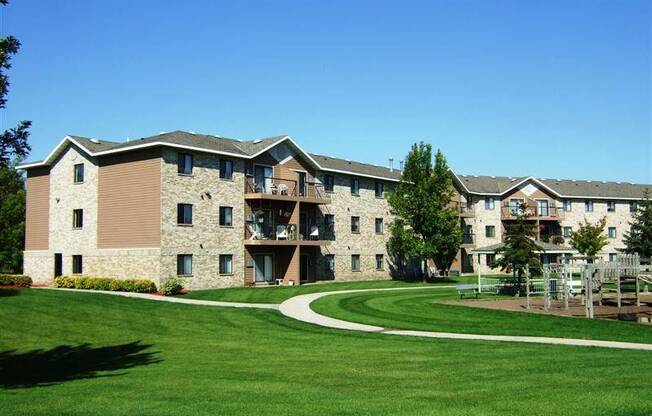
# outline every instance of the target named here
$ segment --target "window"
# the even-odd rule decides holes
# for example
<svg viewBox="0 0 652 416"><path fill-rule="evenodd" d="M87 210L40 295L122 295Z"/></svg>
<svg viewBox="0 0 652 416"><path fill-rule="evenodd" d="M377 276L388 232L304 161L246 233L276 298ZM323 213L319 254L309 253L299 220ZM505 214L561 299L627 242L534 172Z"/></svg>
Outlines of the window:
<svg viewBox="0 0 652 416"><path fill-rule="evenodd" d="M570 199L567 199L563 200L563 211L568 212L570 212L572 208L572 204Z"/></svg>
<svg viewBox="0 0 652 416"><path fill-rule="evenodd" d="M219 225L222 226L232 226L232 212L233 208L231 207L220 207L219 210Z"/></svg>
<svg viewBox="0 0 652 416"><path fill-rule="evenodd" d="M384 184L381 182L375 182L375 197L378 198L383 198L384 188Z"/></svg>
<svg viewBox="0 0 652 416"><path fill-rule="evenodd" d="M593 201L591 200L585 200L585 212L593 212Z"/></svg>
<svg viewBox="0 0 652 416"><path fill-rule="evenodd" d="M83 272L83 262L82 255L73 255L72 258L72 273L75 274L82 274Z"/></svg>
<svg viewBox="0 0 652 416"><path fill-rule="evenodd" d="M351 178L350 189L351 187L351 194L354 195L359 195L360 184L359 179L360 178Z"/></svg>
<svg viewBox="0 0 652 416"><path fill-rule="evenodd" d="M73 212L73 228L75 229L79 229L83 228L83 209L74 209Z"/></svg>
<svg viewBox="0 0 652 416"><path fill-rule="evenodd" d="M615 212L616 210L616 205L615 201L607 201L607 211L610 212Z"/></svg>
<svg viewBox="0 0 652 416"><path fill-rule="evenodd" d="M189 154L182 153L178 153L178 173L188 175L192 175L193 165L193 155Z"/></svg>
<svg viewBox="0 0 652 416"><path fill-rule="evenodd" d="M177 207L177 223L180 225L192 225L192 204L186 204L180 203Z"/></svg>
<svg viewBox="0 0 652 416"><path fill-rule="evenodd" d="M74 167L74 183L83 183L84 181L84 165L83 163L81 164L75 164Z"/></svg>
<svg viewBox="0 0 652 416"><path fill-rule="evenodd" d="M549 201L547 200L537 200L537 206L538 216L544 217L548 217L550 215L549 208Z"/></svg>
<svg viewBox="0 0 652 416"><path fill-rule="evenodd" d="M354 233L359 233L360 231L360 217L356 216L352 216L351 219L351 232Z"/></svg>
<svg viewBox="0 0 652 416"><path fill-rule="evenodd" d="M334 215L332 214L325 214L324 218L324 222L326 229L331 230L331 231L334 230Z"/></svg>
<svg viewBox="0 0 652 416"><path fill-rule="evenodd" d="M231 160L221 160L220 167L219 176L222 180L223 179L231 180L233 176L233 161Z"/></svg>
<svg viewBox="0 0 652 416"><path fill-rule="evenodd" d="M617 234L616 231L616 227L608 227L608 237L611 239L615 239Z"/></svg>
<svg viewBox="0 0 652 416"><path fill-rule="evenodd" d="M636 212L638 208L637 202L633 201L629 202L629 212L632 213Z"/></svg>
<svg viewBox="0 0 652 416"><path fill-rule="evenodd" d="M383 218L376 218L375 221L375 233L378 234L383 234L384 230L383 229Z"/></svg>
<svg viewBox="0 0 652 416"><path fill-rule="evenodd" d="M485 236L488 238L494 238L495 236L495 226L493 225L489 225L485 226Z"/></svg>
<svg viewBox="0 0 652 416"><path fill-rule="evenodd" d="M192 255L188 254L181 254L177 256L177 275L192 275Z"/></svg>
<svg viewBox="0 0 652 416"><path fill-rule="evenodd" d="M495 261L495 254L491 253L493 254L486 254L486 264L487 266L491 266Z"/></svg>
<svg viewBox="0 0 652 416"><path fill-rule="evenodd" d="M564 226L562 230L564 239L565 238L569 238L572 230L572 227L568 226Z"/></svg>
<svg viewBox="0 0 652 416"><path fill-rule="evenodd" d="M325 191L329 192L333 192L334 190L334 176L332 175L325 175L324 178L324 187Z"/></svg>
<svg viewBox="0 0 652 416"><path fill-rule="evenodd" d="M330 254L325 256L325 271L330 273L335 271L335 259L334 255Z"/></svg>
<svg viewBox="0 0 652 416"><path fill-rule="evenodd" d="M219 258L219 273L222 274L232 274L232 264L233 258L232 260L233 255L220 255Z"/></svg>
<svg viewBox="0 0 652 416"><path fill-rule="evenodd" d="M495 206L495 201L493 197L485 197L485 210L493 210Z"/></svg>
<svg viewBox="0 0 652 416"><path fill-rule="evenodd" d="M351 270L356 272L361 270L360 267L360 255L352 255L351 258Z"/></svg>
<svg viewBox="0 0 652 416"><path fill-rule="evenodd" d="M609 253L609 261L612 262L616 261L617 259L617 253Z"/></svg>
<svg viewBox="0 0 652 416"><path fill-rule="evenodd" d="M384 270L384 258L383 254L377 254L376 257L376 270Z"/></svg>

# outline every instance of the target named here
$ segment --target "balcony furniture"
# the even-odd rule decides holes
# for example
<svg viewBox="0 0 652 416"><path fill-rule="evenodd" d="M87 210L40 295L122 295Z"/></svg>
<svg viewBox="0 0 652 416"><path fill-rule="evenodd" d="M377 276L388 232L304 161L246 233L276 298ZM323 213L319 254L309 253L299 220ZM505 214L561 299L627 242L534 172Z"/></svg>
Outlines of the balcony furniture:
<svg viewBox="0 0 652 416"><path fill-rule="evenodd" d="M277 286L283 285L282 284L284 279L282 278L279 278L275 279L275 282Z"/></svg>
<svg viewBox="0 0 652 416"><path fill-rule="evenodd" d="M278 187L278 191L279 195L288 195L288 186L285 184L279 184Z"/></svg>
<svg viewBox="0 0 652 416"><path fill-rule="evenodd" d="M310 229L310 236L309 234L310 239L317 240L319 240L319 230L317 226L313 225Z"/></svg>
<svg viewBox="0 0 652 416"><path fill-rule="evenodd" d="M286 240L288 239L288 235L286 226L279 224L276 228L276 239L279 240Z"/></svg>
<svg viewBox="0 0 652 416"><path fill-rule="evenodd" d="M256 240L260 239L260 236L258 232L252 224L246 224L247 228L250 234L249 240Z"/></svg>

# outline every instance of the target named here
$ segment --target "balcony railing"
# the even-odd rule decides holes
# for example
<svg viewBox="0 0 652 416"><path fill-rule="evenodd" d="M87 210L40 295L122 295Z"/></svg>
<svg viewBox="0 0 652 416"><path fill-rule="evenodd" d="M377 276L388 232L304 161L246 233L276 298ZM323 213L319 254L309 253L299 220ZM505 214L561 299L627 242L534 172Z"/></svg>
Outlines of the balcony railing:
<svg viewBox="0 0 652 416"><path fill-rule="evenodd" d="M458 212L460 216L464 216L466 217L473 216L475 215L474 208L473 204L469 204L465 202L456 202L455 204Z"/></svg>
<svg viewBox="0 0 652 416"><path fill-rule="evenodd" d="M245 226L245 240L275 240L298 241L325 241L334 240L334 233L323 227L318 227L314 225L302 227L295 224L279 224L275 226L264 224L247 223Z"/></svg>
<svg viewBox="0 0 652 416"><path fill-rule="evenodd" d="M330 199L330 194L325 191L323 185L319 183L307 182L300 184L298 181L281 178L269 177L257 180L254 176L247 176L245 182L245 194L262 194L301 197L319 199Z"/></svg>
<svg viewBox="0 0 652 416"><path fill-rule="evenodd" d="M511 204L504 204L501 208L501 214L503 218L510 219L516 219L518 215L526 214L529 219L540 219L559 220L563 219L563 209L552 206L544 207L532 204L518 206Z"/></svg>
<svg viewBox="0 0 652 416"><path fill-rule="evenodd" d="M475 242L474 233L464 233L463 235L462 244L467 244L465 245L474 244Z"/></svg>

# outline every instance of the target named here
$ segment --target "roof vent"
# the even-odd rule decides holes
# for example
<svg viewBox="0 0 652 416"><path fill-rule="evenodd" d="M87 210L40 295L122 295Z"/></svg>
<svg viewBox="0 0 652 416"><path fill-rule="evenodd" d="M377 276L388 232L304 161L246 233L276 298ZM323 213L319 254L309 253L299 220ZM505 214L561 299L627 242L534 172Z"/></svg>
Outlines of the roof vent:
<svg viewBox="0 0 652 416"><path fill-rule="evenodd" d="M576 182L576 180L574 179L572 179L572 182Z"/></svg>
<svg viewBox="0 0 652 416"><path fill-rule="evenodd" d="M263 140L259 139L257 139L252 142L255 144L257 144L261 142Z"/></svg>
<svg viewBox="0 0 652 416"><path fill-rule="evenodd" d="M389 159L389 168L390 172L393 172L393 165L394 159L395 158L391 157Z"/></svg>
<svg viewBox="0 0 652 416"><path fill-rule="evenodd" d="M99 140L93 138L89 140L92 141L90 142L97 144L101 143L99 141Z"/></svg>
<svg viewBox="0 0 652 416"><path fill-rule="evenodd" d="M590 180L585 181L588 183L589 183L593 182Z"/></svg>
<svg viewBox="0 0 652 416"><path fill-rule="evenodd" d="M473 175L474 178L478 178L478 175Z"/></svg>
<svg viewBox="0 0 652 416"><path fill-rule="evenodd" d="M159 135L165 134L166 132L165 131L161 131L160 133L159 131Z"/></svg>
<svg viewBox="0 0 652 416"><path fill-rule="evenodd" d="M602 181L603 185L604 184L608 183L606 181Z"/></svg>
<svg viewBox="0 0 652 416"><path fill-rule="evenodd" d="M491 178L495 179L497 177L495 176L491 176Z"/></svg>
<svg viewBox="0 0 652 416"><path fill-rule="evenodd" d="M189 131L189 133L195 135L193 134L197 134L193 131Z"/></svg>

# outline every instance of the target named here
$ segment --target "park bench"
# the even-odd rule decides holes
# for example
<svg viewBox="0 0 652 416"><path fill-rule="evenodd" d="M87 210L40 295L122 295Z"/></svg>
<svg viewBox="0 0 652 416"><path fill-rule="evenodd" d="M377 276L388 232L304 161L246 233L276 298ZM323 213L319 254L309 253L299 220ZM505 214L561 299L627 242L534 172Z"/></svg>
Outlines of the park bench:
<svg viewBox="0 0 652 416"><path fill-rule="evenodd" d="M456 287L457 291L460 296L461 300L466 295L470 295L468 294L474 295L476 299L477 298L479 293L478 286L474 284L465 284L461 285L457 285Z"/></svg>

